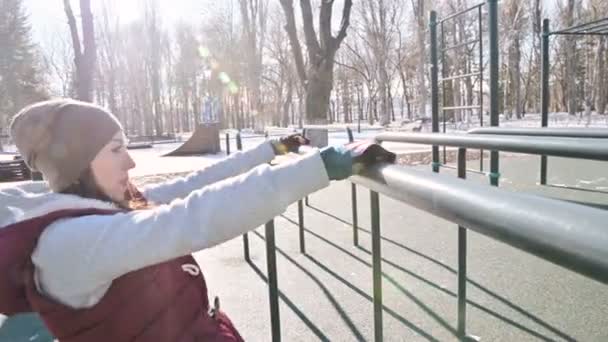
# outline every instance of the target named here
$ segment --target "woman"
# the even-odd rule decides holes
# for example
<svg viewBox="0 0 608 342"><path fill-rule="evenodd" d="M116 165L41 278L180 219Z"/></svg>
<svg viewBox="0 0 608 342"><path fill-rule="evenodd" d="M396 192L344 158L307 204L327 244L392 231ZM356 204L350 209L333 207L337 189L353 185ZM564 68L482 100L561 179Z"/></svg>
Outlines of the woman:
<svg viewBox="0 0 608 342"><path fill-rule="evenodd" d="M123 128L115 117L100 107L68 99L39 102L26 108L16 115L11 124L11 135L28 166L43 173L50 191L43 191L37 183L1 190L0 235L0 273L10 275L0 282L0 312L9 315L31 311L38 312L51 332L62 341L242 341L241 337L230 321L218 308L209 305L203 274L190 253L222 243L259 226L285 210L288 205L328 185L330 180L344 179L352 174L353 158L347 149L326 148L321 152L316 149L297 159L272 167L267 164L278 154L297 150L304 138L296 135L263 143L248 151L237 153L222 161L181 178L147 186L139 191L130 184L128 171L136 166L127 151Z"/></svg>

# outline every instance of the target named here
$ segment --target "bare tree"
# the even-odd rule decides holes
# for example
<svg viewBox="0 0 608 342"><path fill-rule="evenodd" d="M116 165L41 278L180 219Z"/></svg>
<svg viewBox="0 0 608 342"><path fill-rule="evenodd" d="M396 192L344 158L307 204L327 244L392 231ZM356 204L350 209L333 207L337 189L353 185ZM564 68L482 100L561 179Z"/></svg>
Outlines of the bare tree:
<svg viewBox="0 0 608 342"><path fill-rule="evenodd" d="M77 98L83 101L91 102L93 99L93 83L96 60L96 48L93 16L91 11L90 0L80 0L80 11L82 31L82 45L80 38L76 22L69 0L64 0L64 9L67 17L73 44L74 54L74 62L76 69L76 79L75 81Z"/></svg>
<svg viewBox="0 0 608 342"><path fill-rule="evenodd" d="M426 32L427 24L426 20L427 14L427 8L426 4L427 0L411 0L413 11L417 19L416 34L419 63L416 74L418 83L419 101L418 103L419 107L419 114L423 116L427 116L426 108L427 100L426 69L424 66L427 65L426 43Z"/></svg>
<svg viewBox="0 0 608 342"><path fill-rule="evenodd" d="M299 78L306 88L306 107L307 119L312 122L326 123L333 82L333 72L335 55L347 33L352 5L352 0L344 0L340 30L335 38L332 34L332 13L334 1L330 0L322 1L319 16L319 39L317 37L313 23L313 15L310 0L300 0L305 40L308 56L308 68L305 67L302 49L298 37L293 4L293 0L279 0L286 17L286 30L288 34Z"/></svg>

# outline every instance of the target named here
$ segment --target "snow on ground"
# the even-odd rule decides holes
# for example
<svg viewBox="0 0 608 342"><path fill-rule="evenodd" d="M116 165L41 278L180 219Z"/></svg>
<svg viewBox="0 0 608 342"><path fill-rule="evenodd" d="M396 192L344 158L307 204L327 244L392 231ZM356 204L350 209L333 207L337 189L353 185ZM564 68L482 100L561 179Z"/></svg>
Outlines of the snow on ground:
<svg viewBox="0 0 608 342"><path fill-rule="evenodd" d="M231 151L236 151L236 143L234 138L237 132L236 130L226 130L221 133L221 140L222 152L215 155L209 155L186 157L161 157L165 154L175 149L188 139L189 134L181 135L181 142L157 144L148 149L135 149L130 151L137 165L135 169L131 171L131 176L137 177L157 174L178 173L196 170L216 162L226 156L225 149L225 133L229 133L230 137ZM395 131L410 131L417 123L411 123L404 125L399 122L393 122L386 128L361 122L361 133L357 132L357 123L347 124L335 124L323 126L305 126L309 128L327 128L329 132L329 145L341 145L348 142L346 127L350 127L356 140L372 139L378 134L386 130ZM566 113L551 113L549 123L550 127L608 127L608 115L600 115L594 114L588 119L587 117L571 116ZM522 120L506 120L501 115L500 122L500 127L540 127L540 114L527 114ZM412 153L431 150L425 145L397 143L384 143L386 148L398 154ZM243 149L250 149L265 140L264 135L256 134L251 130L242 130ZM469 123L446 123L446 132L463 133L469 129L480 127L477 118L473 118ZM278 127L268 127L267 132L271 138L292 133L298 131L297 127L282 128ZM5 146L5 152L0 152L0 160L9 160L14 157L15 146ZM423 132L431 132L431 124L428 122L423 124L418 124ZM484 116L484 126L488 125L490 117ZM439 129L443 129L442 123Z"/></svg>

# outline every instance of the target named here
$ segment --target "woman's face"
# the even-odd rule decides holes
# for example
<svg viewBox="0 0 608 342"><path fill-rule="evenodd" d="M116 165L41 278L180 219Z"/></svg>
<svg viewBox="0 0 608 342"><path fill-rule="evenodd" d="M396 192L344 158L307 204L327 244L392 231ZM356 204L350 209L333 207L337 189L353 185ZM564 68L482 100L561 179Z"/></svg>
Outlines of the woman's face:
<svg viewBox="0 0 608 342"><path fill-rule="evenodd" d="M104 146L96 156L91 164L91 168L95 181L102 192L112 200L116 202L121 202L125 200L125 194L127 190L129 181L128 170L135 168L135 163L129 154L126 148L127 142L123 132L119 131L114 136L109 143Z"/></svg>

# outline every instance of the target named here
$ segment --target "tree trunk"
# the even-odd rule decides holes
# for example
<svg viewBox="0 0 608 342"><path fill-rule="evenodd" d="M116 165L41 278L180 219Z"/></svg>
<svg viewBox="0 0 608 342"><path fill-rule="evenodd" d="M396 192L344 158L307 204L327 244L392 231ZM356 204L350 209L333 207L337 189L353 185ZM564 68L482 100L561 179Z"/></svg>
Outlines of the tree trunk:
<svg viewBox="0 0 608 342"><path fill-rule="evenodd" d="M574 39L570 36L566 36L566 65L567 95L568 113L571 115L575 115L577 108L576 77L575 43ZM567 4L566 23L567 27L572 27L574 20L574 12L575 0L568 0Z"/></svg>
<svg viewBox="0 0 608 342"><path fill-rule="evenodd" d="M605 61L606 57L605 55L606 45L606 41L605 37L600 37L596 56L598 77L596 90L598 91L598 95L596 98L596 112L603 115L605 112L606 104L608 95L606 78Z"/></svg>

